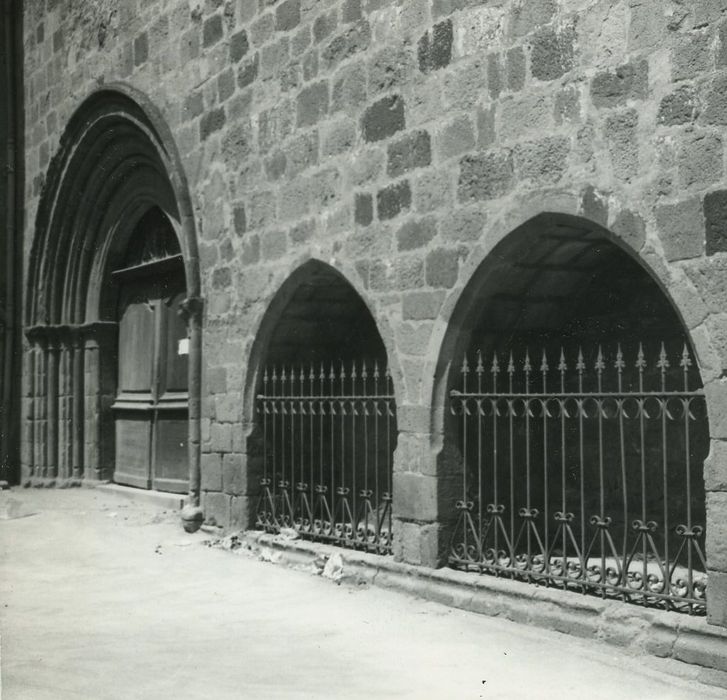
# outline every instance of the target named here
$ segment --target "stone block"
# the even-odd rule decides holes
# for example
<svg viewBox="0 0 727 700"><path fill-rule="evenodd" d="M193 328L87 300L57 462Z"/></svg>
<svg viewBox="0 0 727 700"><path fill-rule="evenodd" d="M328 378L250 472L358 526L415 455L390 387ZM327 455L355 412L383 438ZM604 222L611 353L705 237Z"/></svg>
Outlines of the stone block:
<svg viewBox="0 0 727 700"><path fill-rule="evenodd" d="M512 4L508 26L511 35L515 37L521 37L547 24L553 19L556 10L557 0L530 0L527 2Z"/></svg>
<svg viewBox="0 0 727 700"><path fill-rule="evenodd" d="M722 313L727 307L727 256L713 256L699 260L685 268L686 273L696 288L698 293L711 313ZM716 437L713 432L712 437ZM727 437L721 435L717 437Z"/></svg>
<svg viewBox="0 0 727 700"><path fill-rule="evenodd" d="M355 195L354 218L356 223L363 226L367 226L373 221L373 199L370 193L358 193Z"/></svg>
<svg viewBox="0 0 727 700"><path fill-rule="evenodd" d="M238 70L237 77L237 83L240 88L244 88L252 84L258 78L259 64L259 54L257 53L253 56L248 58L243 61Z"/></svg>
<svg viewBox="0 0 727 700"><path fill-rule="evenodd" d="M337 26L337 16L335 11L330 11L330 12L319 15L315 20L313 24L313 37L316 43L320 43L334 32Z"/></svg>
<svg viewBox="0 0 727 700"><path fill-rule="evenodd" d="M235 77L232 70L228 69L219 75L217 79L217 90L219 103L222 103L231 97L235 89Z"/></svg>
<svg viewBox="0 0 727 700"><path fill-rule="evenodd" d="M277 181L285 174L287 163L287 159L285 153L279 150L275 150L264 162L264 167L267 178L271 181Z"/></svg>
<svg viewBox="0 0 727 700"><path fill-rule="evenodd" d="M329 106L329 87L327 81L320 81L304 88L299 94L297 100L297 123L298 127L308 126L314 124L327 114Z"/></svg>
<svg viewBox="0 0 727 700"><path fill-rule="evenodd" d="M426 525L418 523L408 522L395 517L393 525L394 549L394 556L397 561L402 561L409 564L435 567L441 564L440 550L442 549L440 526L433 524Z"/></svg>
<svg viewBox="0 0 727 700"><path fill-rule="evenodd" d="M436 218L430 216L417 219L413 219L405 222L396 233L397 245L398 250L403 251L407 251L426 246L437 234Z"/></svg>
<svg viewBox="0 0 727 700"><path fill-rule="evenodd" d="M290 230L289 234L290 240L294 243L302 243L311 239L315 231L315 222L309 219L298 223Z"/></svg>
<svg viewBox="0 0 727 700"><path fill-rule="evenodd" d="M436 319L438 317L444 301L444 292L438 291L417 291L407 293L402 296L402 318L405 320L411 320L416 321Z"/></svg>
<svg viewBox="0 0 727 700"><path fill-rule="evenodd" d="M509 90L514 91L522 90L525 84L526 76L526 57L522 47L515 47L507 51L506 58L506 70L507 86ZM572 59L572 44L571 46L571 61Z"/></svg>
<svg viewBox="0 0 727 700"><path fill-rule="evenodd" d="M394 263L397 290L405 290L415 288L420 288L424 286L424 262L419 256L409 256L405 257L397 257ZM426 350L421 347L416 348L406 345L405 341L401 341L400 350L406 354L422 354Z"/></svg>
<svg viewBox="0 0 727 700"><path fill-rule="evenodd" d="M408 180L402 180L378 191L377 196L377 209L379 220L387 220L393 218L402 212L409 209L411 204L411 190Z"/></svg>
<svg viewBox="0 0 727 700"><path fill-rule="evenodd" d="M637 135L638 125L638 113L632 109L610 115L605 121L604 128L612 168L615 176L620 179L628 182L635 178L638 174L639 159L638 157L639 151Z"/></svg>
<svg viewBox="0 0 727 700"><path fill-rule="evenodd" d="M727 491L727 442L720 440L711 440L711 447L709 455L704 464L704 473L705 489L708 491Z"/></svg>
<svg viewBox="0 0 727 700"><path fill-rule="evenodd" d="M331 107L332 111L344 110L349 113L358 115L359 109L367 100L366 74L362 63L354 62L337 72L333 78L331 100Z"/></svg>
<svg viewBox="0 0 727 700"><path fill-rule="evenodd" d="M410 520L427 521L434 521L438 518L437 501L437 478L410 472L400 472L394 471L393 478L394 512L396 516Z"/></svg>
<svg viewBox="0 0 727 700"><path fill-rule="evenodd" d="M210 449L214 452L230 452L232 448L232 431L230 424L213 421L210 426Z"/></svg>
<svg viewBox="0 0 727 700"><path fill-rule="evenodd" d="M147 61L149 53L149 47L148 36L146 31L135 38L133 46L134 46L133 52L134 56L134 65L139 66Z"/></svg>
<svg viewBox="0 0 727 700"><path fill-rule="evenodd" d="M719 491L706 492L707 523L706 532L706 549L705 553L709 568L713 570L727 573L727 492Z"/></svg>
<svg viewBox="0 0 727 700"><path fill-rule="evenodd" d="M367 66L369 91L372 96L380 92L391 91L407 84L413 72L413 58L411 52L407 47L389 46L375 53L369 61Z"/></svg>
<svg viewBox="0 0 727 700"><path fill-rule="evenodd" d="M610 229L635 251L640 251L645 242L646 232L645 222L640 215L629 210L621 210L617 215Z"/></svg>
<svg viewBox="0 0 727 700"><path fill-rule="evenodd" d="M413 179L413 189L414 207L419 213L424 213L451 207L453 200L454 179L451 173L442 168L437 168L418 173Z"/></svg>
<svg viewBox="0 0 727 700"><path fill-rule="evenodd" d="M671 61L672 69L672 80L676 82L682 80L692 80L710 68L712 35L704 32L699 33L691 32L677 36L672 49Z"/></svg>
<svg viewBox="0 0 727 700"><path fill-rule="evenodd" d="M449 64L452 56L453 30L452 20L448 19L435 25L420 38L417 45L417 52L419 68L424 74L443 68Z"/></svg>
<svg viewBox="0 0 727 700"><path fill-rule="evenodd" d="M298 135L289 141L285 149L286 153L287 171L289 177L295 177L304 170L319 163L319 136L317 130L312 130Z"/></svg>
<svg viewBox="0 0 727 700"><path fill-rule="evenodd" d="M291 59L297 59L309 48L312 42L312 34L310 25L305 25L295 32L291 38L290 48L291 50Z"/></svg>
<svg viewBox="0 0 727 700"><path fill-rule="evenodd" d="M230 268L228 267L221 267L223 268L218 268L213 271L211 285L213 289L220 290L229 289L232 280Z"/></svg>
<svg viewBox="0 0 727 700"><path fill-rule="evenodd" d="M543 81L550 81L559 78L573 67L574 57L574 43L575 35L572 29L565 29L558 31L550 27L546 27L537 31L530 40L531 64L531 73L534 78Z"/></svg>
<svg viewBox="0 0 727 700"><path fill-rule="evenodd" d="M710 193L704 196L703 209L706 233L706 255L712 255L719 252L727 252L727 190L718 190Z"/></svg>
<svg viewBox="0 0 727 700"><path fill-rule="evenodd" d="M567 161L570 150L570 140L565 137L548 137L539 141L516 146L514 153L514 167L519 179L529 179L539 184L553 184L560 180L567 167Z"/></svg>
<svg viewBox="0 0 727 700"><path fill-rule="evenodd" d="M608 203L607 198L602 195L589 185L584 189L581 197L580 210L584 217L605 227L608 221Z"/></svg>
<svg viewBox="0 0 727 700"><path fill-rule="evenodd" d="M428 166L431 162L431 141L429 133L423 130L419 130L408 134L389 144L387 152L387 174L392 178L397 178L413 169Z"/></svg>
<svg viewBox="0 0 727 700"><path fill-rule="evenodd" d="M425 277L427 285L436 288L451 288L457 283L459 272L459 259L460 255L458 250L439 248L429 252L426 258L426 275Z"/></svg>
<svg viewBox="0 0 727 700"><path fill-rule="evenodd" d="M512 153L508 150L497 150L465 156L460 161L460 173L458 185L458 197L460 202L495 199L509 192L514 187L514 174Z"/></svg>
<svg viewBox="0 0 727 700"><path fill-rule="evenodd" d="M284 256L287 251L287 237L284 231L266 231L261 237L261 255L264 260L275 260Z"/></svg>
<svg viewBox="0 0 727 700"><path fill-rule="evenodd" d="M223 493L202 491L202 506L206 524L227 528L230 520L230 505L231 497Z"/></svg>
<svg viewBox="0 0 727 700"><path fill-rule="evenodd" d="M727 673L727 654L725 650L727 646L727 636L697 632L683 629L679 631L672 653L672 657L680 661L697 666L702 666Z"/></svg>
<svg viewBox="0 0 727 700"><path fill-rule="evenodd" d="M703 254L705 231L701 202L696 197L673 204L666 204L658 205L656 209L656 218L659 235L667 260L671 261L697 257Z"/></svg>
<svg viewBox="0 0 727 700"><path fill-rule="evenodd" d="M301 16L300 0L285 0L277 6L275 12L275 26L277 31L290 31L300 24Z"/></svg>
<svg viewBox="0 0 727 700"><path fill-rule="evenodd" d="M495 107L484 108L480 107L477 111L477 146L481 151L493 145L495 141Z"/></svg>
<svg viewBox="0 0 727 700"><path fill-rule="evenodd" d="M399 324L396 331L397 339L397 346L402 353L412 356L425 356L428 351L428 345L431 337L432 329L432 324L428 322L420 322L418 323L405 323ZM399 430L403 431L401 406L397 413L397 419ZM419 471L411 466L404 464L404 471ZM422 262L417 258L412 259L422 267ZM401 443L402 437L400 433L397 449ZM428 429L428 419L427 424L423 433Z"/></svg>
<svg viewBox="0 0 727 700"><path fill-rule="evenodd" d="M475 147L475 135L471 120L467 115L462 115L446 123L436 135L437 153L439 160L445 160L450 157L460 155L471 150Z"/></svg>
<svg viewBox="0 0 727 700"><path fill-rule="evenodd" d="M371 142L382 140L405 128L404 100L398 95L393 95L382 98L367 108L361 120L361 129L364 140Z"/></svg>
<svg viewBox="0 0 727 700"><path fill-rule="evenodd" d="M340 34L335 37L321 52L321 59L326 67L330 68L338 64L342 61L358 53L368 49L371 39L371 29L369 23L365 20L361 20L349 26Z"/></svg>
<svg viewBox="0 0 727 700"><path fill-rule="evenodd" d="M540 138L553 125L553 104L552 97L548 94L539 94L526 91L508 98L502 99L498 108L499 141L506 140L512 140L519 141L528 136L532 138Z"/></svg>
<svg viewBox="0 0 727 700"><path fill-rule="evenodd" d="M264 44L272 38L275 28L275 22L273 14L269 12L259 16L249 27L249 38L251 43L254 47L258 47Z"/></svg>
<svg viewBox="0 0 727 700"><path fill-rule="evenodd" d="M222 491L222 458L220 454L214 453L205 453L201 455L201 488L206 491Z"/></svg>
<svg viewBox="0 0 727 700"><path fill-rule="evenodd" d="M663 97L660 103L657 115L657 122L667 126L671 126L691 123L696 119L698 111L698 104L694 89L690 86L681 86L669 94Z"/></svg>
<svg viewBox="0 0 727 700"><path fill-rule="evenodd" d="M203 38L202 43L203 47L207 48L217 43L223 37L223 28L222 17L216 13L204 21L203 26Z"/></svg>
<svg viewBox="0 0 727 700"><path fill-rule="evenodd" d="M727 125L727 74L721 73L714 77L704 98L704 107L700 121L707 124L723 125Z"/></svg>
<svg viewBox="0 0 727 700"><path fill-rule="evenodd" d="M209 111L203 115L200 121L200 140L203 141L207 139L211 134L222 129L226 122L226 115L223 107L219 107Z"/></svg>
<svg viewBox="0 0 727 700"><path fill-rule="evenodd" d="M304 54L302 63L303 73L303 77L305 81L313 80L318 74L318 54L315 50L311 50Z"/></svg>
<svg viewBox="0 0 727 700"><path fill-rule="evenodd" d="M335 155L348 152L353 148L356 141L356 124L351 118L343 117L331 123L327 123L323 131L321 151L323 155Z"/></svg>
<svg viewBox="0 0 727 700"><path fill-rule="evenodd" d="M487 57L487 84L489 94L492 100L497 100L503 89L505 81L504 70L497 54L489 54Z"/></svg>
<svg viewBox="0 0 727 700"><path fill-rule="evenodd" d="M247 230L247 220L245 207L242 203L234 207L233 212L234 231L238 236L242 236Z"/></svg>
<svg viewBox="0 0 727 700"><path fill-rule="evenodd" d="M249 52L249 42L247 33L244 29L237 32L230 37L229 44L229 52L230 60L233 64L238 62Z"/></svg>
<svg viewBox="0 0 727 700"><path fill-rule="evenodd" d="M719 571L708 570L708 577L707 621L711 624L723 627L727 627L727 573Z"/></svg>
<svg viewBox="0 0 727 700"><path fill-rule="evenodd" d="M647 60L639 60L622 65L611 71L600 72L591 80L590 93L593 104L597 107L612 107L621 105L631 99L645 99L648 95L649 72Z"/></svg>
<svg viewBox="0 0 727 700"><path fill-rule="evenodd" d="M710 133L701 133L697 132L686 137L680 148L678 164L678 175L680 187L704 186L720 181L723 176L724 147L722 139L717 135Z"/></svg>
<svg viewBox="0 0 727 700"><path fill-rule="evenodd" d="M344 0L341 10L342 23L348 23L361 19L362 15L361 0Z"/></svg>
<svg viewBox="0 0 727 700"><path fill-rule="evenodd" d="M247 493L247 482L243 455L237 454L225 454L222 458L222 490L226 493L232 495L242 495Z"/></svg>

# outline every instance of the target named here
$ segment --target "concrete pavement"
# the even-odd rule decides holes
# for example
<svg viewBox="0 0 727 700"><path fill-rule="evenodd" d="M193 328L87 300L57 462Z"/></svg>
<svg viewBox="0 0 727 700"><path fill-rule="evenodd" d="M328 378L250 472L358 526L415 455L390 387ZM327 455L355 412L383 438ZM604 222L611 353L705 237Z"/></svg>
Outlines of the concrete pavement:
<svg viewBox="0 0 727 700"><path fill-rule="evenodd" d="M11 700L246 698L412 698L604 699L679 700L726 698L727 694L673 673L690 674L690 668L675 662L627 655L606 645L456 610L391 591L338 584L307 571L292 571L241 553L203 546L208 534L185 535L175 514L93 489L55 490L16 490L0 493L0 573L3 698Z"/></svg>

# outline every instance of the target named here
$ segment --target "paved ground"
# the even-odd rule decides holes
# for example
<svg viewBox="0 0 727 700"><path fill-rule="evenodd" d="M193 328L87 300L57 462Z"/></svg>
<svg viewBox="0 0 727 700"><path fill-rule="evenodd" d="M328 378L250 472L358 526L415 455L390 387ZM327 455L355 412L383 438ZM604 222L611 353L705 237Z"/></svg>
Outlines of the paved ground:
<svg viewBox="0 0 727 700"><path fill-rule="evenodd" d="M380 589L342 586L308 572L285 569L241 553L203 546L208 534L184 535L174 515L94 490L16 490L0 493L0 574L3 700L88 699L363 698L605 699L667 699L726 698L727 694L664 672L676 669L674 662L629 657L604 645L459 611Z"/></svg>

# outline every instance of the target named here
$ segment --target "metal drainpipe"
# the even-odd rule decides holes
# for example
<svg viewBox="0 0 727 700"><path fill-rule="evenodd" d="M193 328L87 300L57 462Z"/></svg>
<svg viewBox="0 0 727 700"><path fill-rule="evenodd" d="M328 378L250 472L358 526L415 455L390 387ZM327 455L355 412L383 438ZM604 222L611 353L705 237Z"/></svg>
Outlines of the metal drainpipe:
<svg viewBox="0 0 727 700"><path fill-rule="evenodd" d="M11 441L15 434L10 425L11 405L13 398L15 382L13 375L14 357L16 353L16 324L17 316L15 306L15 250L16 222L15 218L16 198L16 150L15 131L17 127L16 111L17 89L19 82L17 78L18 68L15 53L17 46L15 34L17 27L13 10L13 0L4 0L4 41L6 53L6 76L8 92L7 108L6 177L6 263L5 268L6 302L5 346L2 388L2 401L5 408L2 412L2 423L0 427L3 437L3 461L8 460L14 451L11 447ZM0 464L3 479L8 478L9 464Z"/></svg>

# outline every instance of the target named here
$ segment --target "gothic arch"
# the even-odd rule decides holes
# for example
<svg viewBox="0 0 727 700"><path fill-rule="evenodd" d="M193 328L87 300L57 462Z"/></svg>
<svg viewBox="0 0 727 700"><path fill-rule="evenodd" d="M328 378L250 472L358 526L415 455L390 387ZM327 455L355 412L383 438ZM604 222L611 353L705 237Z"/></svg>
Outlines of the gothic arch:
<svg viewBox="0 0 727 700"><path fill-rule="evenodd" d="M150 207L158 207L171 223L182 253L187 298L184 304L189 336L189 408L188 453L190 468L190 501L196 506L199 494L199 452L201 321L200 276L194 220L186 178L172 135L162 116L147 97L126 85L112 84L91 94L71 116L50 164L38 207L28 267L25 326L29 345L25 357L27 434L23 464L26 478L45 480L64 479L110 479L113 469L113 439L109 434L109 405L115 382L113 361L116 326L113 314L115 289L110 272L118 265L137 221Z"/></svg>

